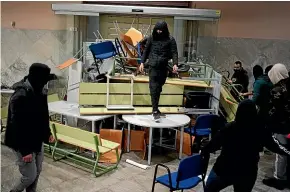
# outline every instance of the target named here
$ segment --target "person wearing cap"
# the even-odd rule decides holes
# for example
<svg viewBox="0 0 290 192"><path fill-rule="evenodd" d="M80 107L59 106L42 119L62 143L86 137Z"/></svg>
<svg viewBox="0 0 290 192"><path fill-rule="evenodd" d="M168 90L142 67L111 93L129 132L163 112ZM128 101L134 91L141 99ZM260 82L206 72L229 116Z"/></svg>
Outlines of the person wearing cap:
<svg viewBox="0 0 290 192"><path fill-rule="evenodd" d="M29 74L22 80L14 84L12 87L15 91L11 97L9 102L8 111L7 126L4 143L13 150L17 158L17 165L19 166L19 170L22 176L20 180L13 188L10 192L21 192L25 190L28 192L35 192L39 176L42 169L43 155L43 143L52 139L49 125L49 116L47 98L46 92L44 90L44 86L51 80L55 79L55 75L50 73L51 69L47 65L39 63L33 63L29 69Z"/></svg>

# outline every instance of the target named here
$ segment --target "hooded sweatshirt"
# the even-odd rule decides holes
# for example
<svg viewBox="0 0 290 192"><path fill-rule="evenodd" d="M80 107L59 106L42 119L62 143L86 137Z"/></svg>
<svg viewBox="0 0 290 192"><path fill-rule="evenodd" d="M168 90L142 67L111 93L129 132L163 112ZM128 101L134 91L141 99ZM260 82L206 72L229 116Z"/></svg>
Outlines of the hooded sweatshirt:
<svg viewBox="0 0 290 192"><path fill-rule="evenodd" d="M277 64L276 63L268 73L268 75L272 83L275 85L281 81L281 80L289 78L289 74L287 69L286 66L280 63Z"/></svg>
<svg viewBox="0 0 290 192"><path fill-rule="evenodd" d="M234 122L229 123L222 129L212 139L201 151L205 154L215 152L221 148L221 152L215 163L213 168L216 174L221 177L225 178L240 179L250 175L254 176L257 174L258 164L260 158L259 153L264 146L275 152L284 154L285 151L281 149L279 145L275 143L272 137L271 133L261 129L258 125L257 111L254 103L250 100L246 99L239 104Z"/></svg>
<svg viewBox="0 0 290 192"><path fill-rule="evenodd" d="M171 58L173 61L173 65L178 64L178 56L177 47L175 39L171 36L170 35L167 24L165 21L161 21L157 22L154 28L151 36L147 38L147 40L145 48L142 56L141 63L145 63L146 60L149 59L149 68L159 71L166 71L167 73L168 62ZM162 32L161 34L157 34L157 30L161 30Z"/></svg>
<svg viewBox="0 0 290 192"><path fill-rule="evenodd" d="M283 134L289 134L290 132L290 84L289 75L285 65L281 64L275 64L269 72L268 74L271 81L274 85L274 87L271 92L270 107L269 115L270 117L268 120L268 125L272 130L273 132Z"/></svg>
<svg viewBox="0 0 290 192"><path fill-rule="evenodd" d="M261 113L268 113L269 109L270 94L273 87L273 85L270 80L268 76L269 75L262 75L258 77L254 83L253 96L252 101L258 106Z"/></svg>
<svg viewBox="0 0 290 192"><path fill-rule="evenodd" d="M50 69L46 65L42 64L33 64L30 68L30 74L19 82L15 83L12 87L15 91L11 97L9 102L7 123L7 127L5 137L5 144L9 147L16 151L20 152L22 156L26 156L35 152L41 152L42 142L48 142L50 134L49 121L49 116L47 100L47 95L42 91L45 84L49 81L50 77Z"/></svg>

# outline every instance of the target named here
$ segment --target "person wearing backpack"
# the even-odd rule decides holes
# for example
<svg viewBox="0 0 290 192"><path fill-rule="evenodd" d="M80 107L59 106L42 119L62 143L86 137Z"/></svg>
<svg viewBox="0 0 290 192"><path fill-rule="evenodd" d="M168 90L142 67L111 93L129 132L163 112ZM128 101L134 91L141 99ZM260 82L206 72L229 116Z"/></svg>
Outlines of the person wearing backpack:
<svg viewBox="0 0 290 192"><path fill-rule="evenodd" d="M50 73L50 69L47 65L39 63L33 63L29 69L29 75L19 82L15 83L12 87L15 91L11 97L9 102L7 123L7 127L5 137L5 145L13 150L17 159L17 165L19 166L19 170L22 176L20 180L13 188L10 192L21 192L25 190L28 192L36 192L37 185L39 176L42 169L43 155L43 143L46 143L52 140L49 124L49 116L47 99L47 95L44 86L51 80L55 79L55 75Z"/></svg>

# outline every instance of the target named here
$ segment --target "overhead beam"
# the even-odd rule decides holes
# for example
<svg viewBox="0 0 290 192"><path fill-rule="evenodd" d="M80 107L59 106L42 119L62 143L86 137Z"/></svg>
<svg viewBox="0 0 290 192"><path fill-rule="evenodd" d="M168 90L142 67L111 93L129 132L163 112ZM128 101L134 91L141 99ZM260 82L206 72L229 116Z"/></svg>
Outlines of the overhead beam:
<svg viewBox="0 0 290 192"><path fill-rule="evenodd" d="M74 12L97 13L107 13L107 14L111 13L116 14L116 13L123 14L135 14L133 15L140 14L152 15L169 16L192 17L215 18L220 18L220 14L221 14L220 10L199 9L183 8L172 8L158 7L136 6L130 6L108 5L103 5L97 4L99 5L89 4L52 4L52 11Z"/></svg>

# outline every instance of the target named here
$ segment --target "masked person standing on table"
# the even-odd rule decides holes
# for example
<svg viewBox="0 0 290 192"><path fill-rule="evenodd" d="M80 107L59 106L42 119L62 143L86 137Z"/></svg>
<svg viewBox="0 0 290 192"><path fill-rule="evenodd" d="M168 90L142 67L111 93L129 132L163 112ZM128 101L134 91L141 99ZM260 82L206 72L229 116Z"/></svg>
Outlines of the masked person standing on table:
<svg viewBox="0 0 290 192"><path fill-rule="evenodd" d="M139 68L140 72L143 72L144 68L144 64L148 57L149 60L149 85L151 97L152 107L153 108L152 113L154 120L157 121L160 119L161 114L158 108L159 101L161 92L162 92L162 88L165 83L168 73L168 62L171 58L173 61L173 73L177 73L178 55L177 49L177 45L175 39L170 35L166 21L160 21L156 23L151 36L147 38L146 46L141 59L141 64Z"/></svg>
<svg viewBox="0 0 290 192"><path fill-rule="evenodd" d="M9 103L9 107L6 132L5 137L5 144L13 150L17 158L17 165L19 166L19 170L22 176L20 180L13 188L10 192L21 192L25 190L28 192L36 192L36 189L39 176L42 169L43 153L43 143L48 142L51 135L49 125L49 116L47 99L47 95L44 90L44 86L51 80L57 76L50 74L50 68L44 64L34 63L30 67L28 76L19 82L13 85L12 87L15 91L11 97Z"/></svg>
<svg viewBox="0 0 290 192"><path fill-rule="evenodd" d="M247 72L242 66L242 65L241 61L236 61L234 65L234 74L232 76L231 80L229 80L229 84L230 83L234 85L242 85L240 86L236 86L236 88L238 92L243 94L244 93L248 93L249 78ZM237 94L232 92L232 94L236 99L238 96ZM246 95L244 95L244 98L248 98L248 96Z"/></svg>

